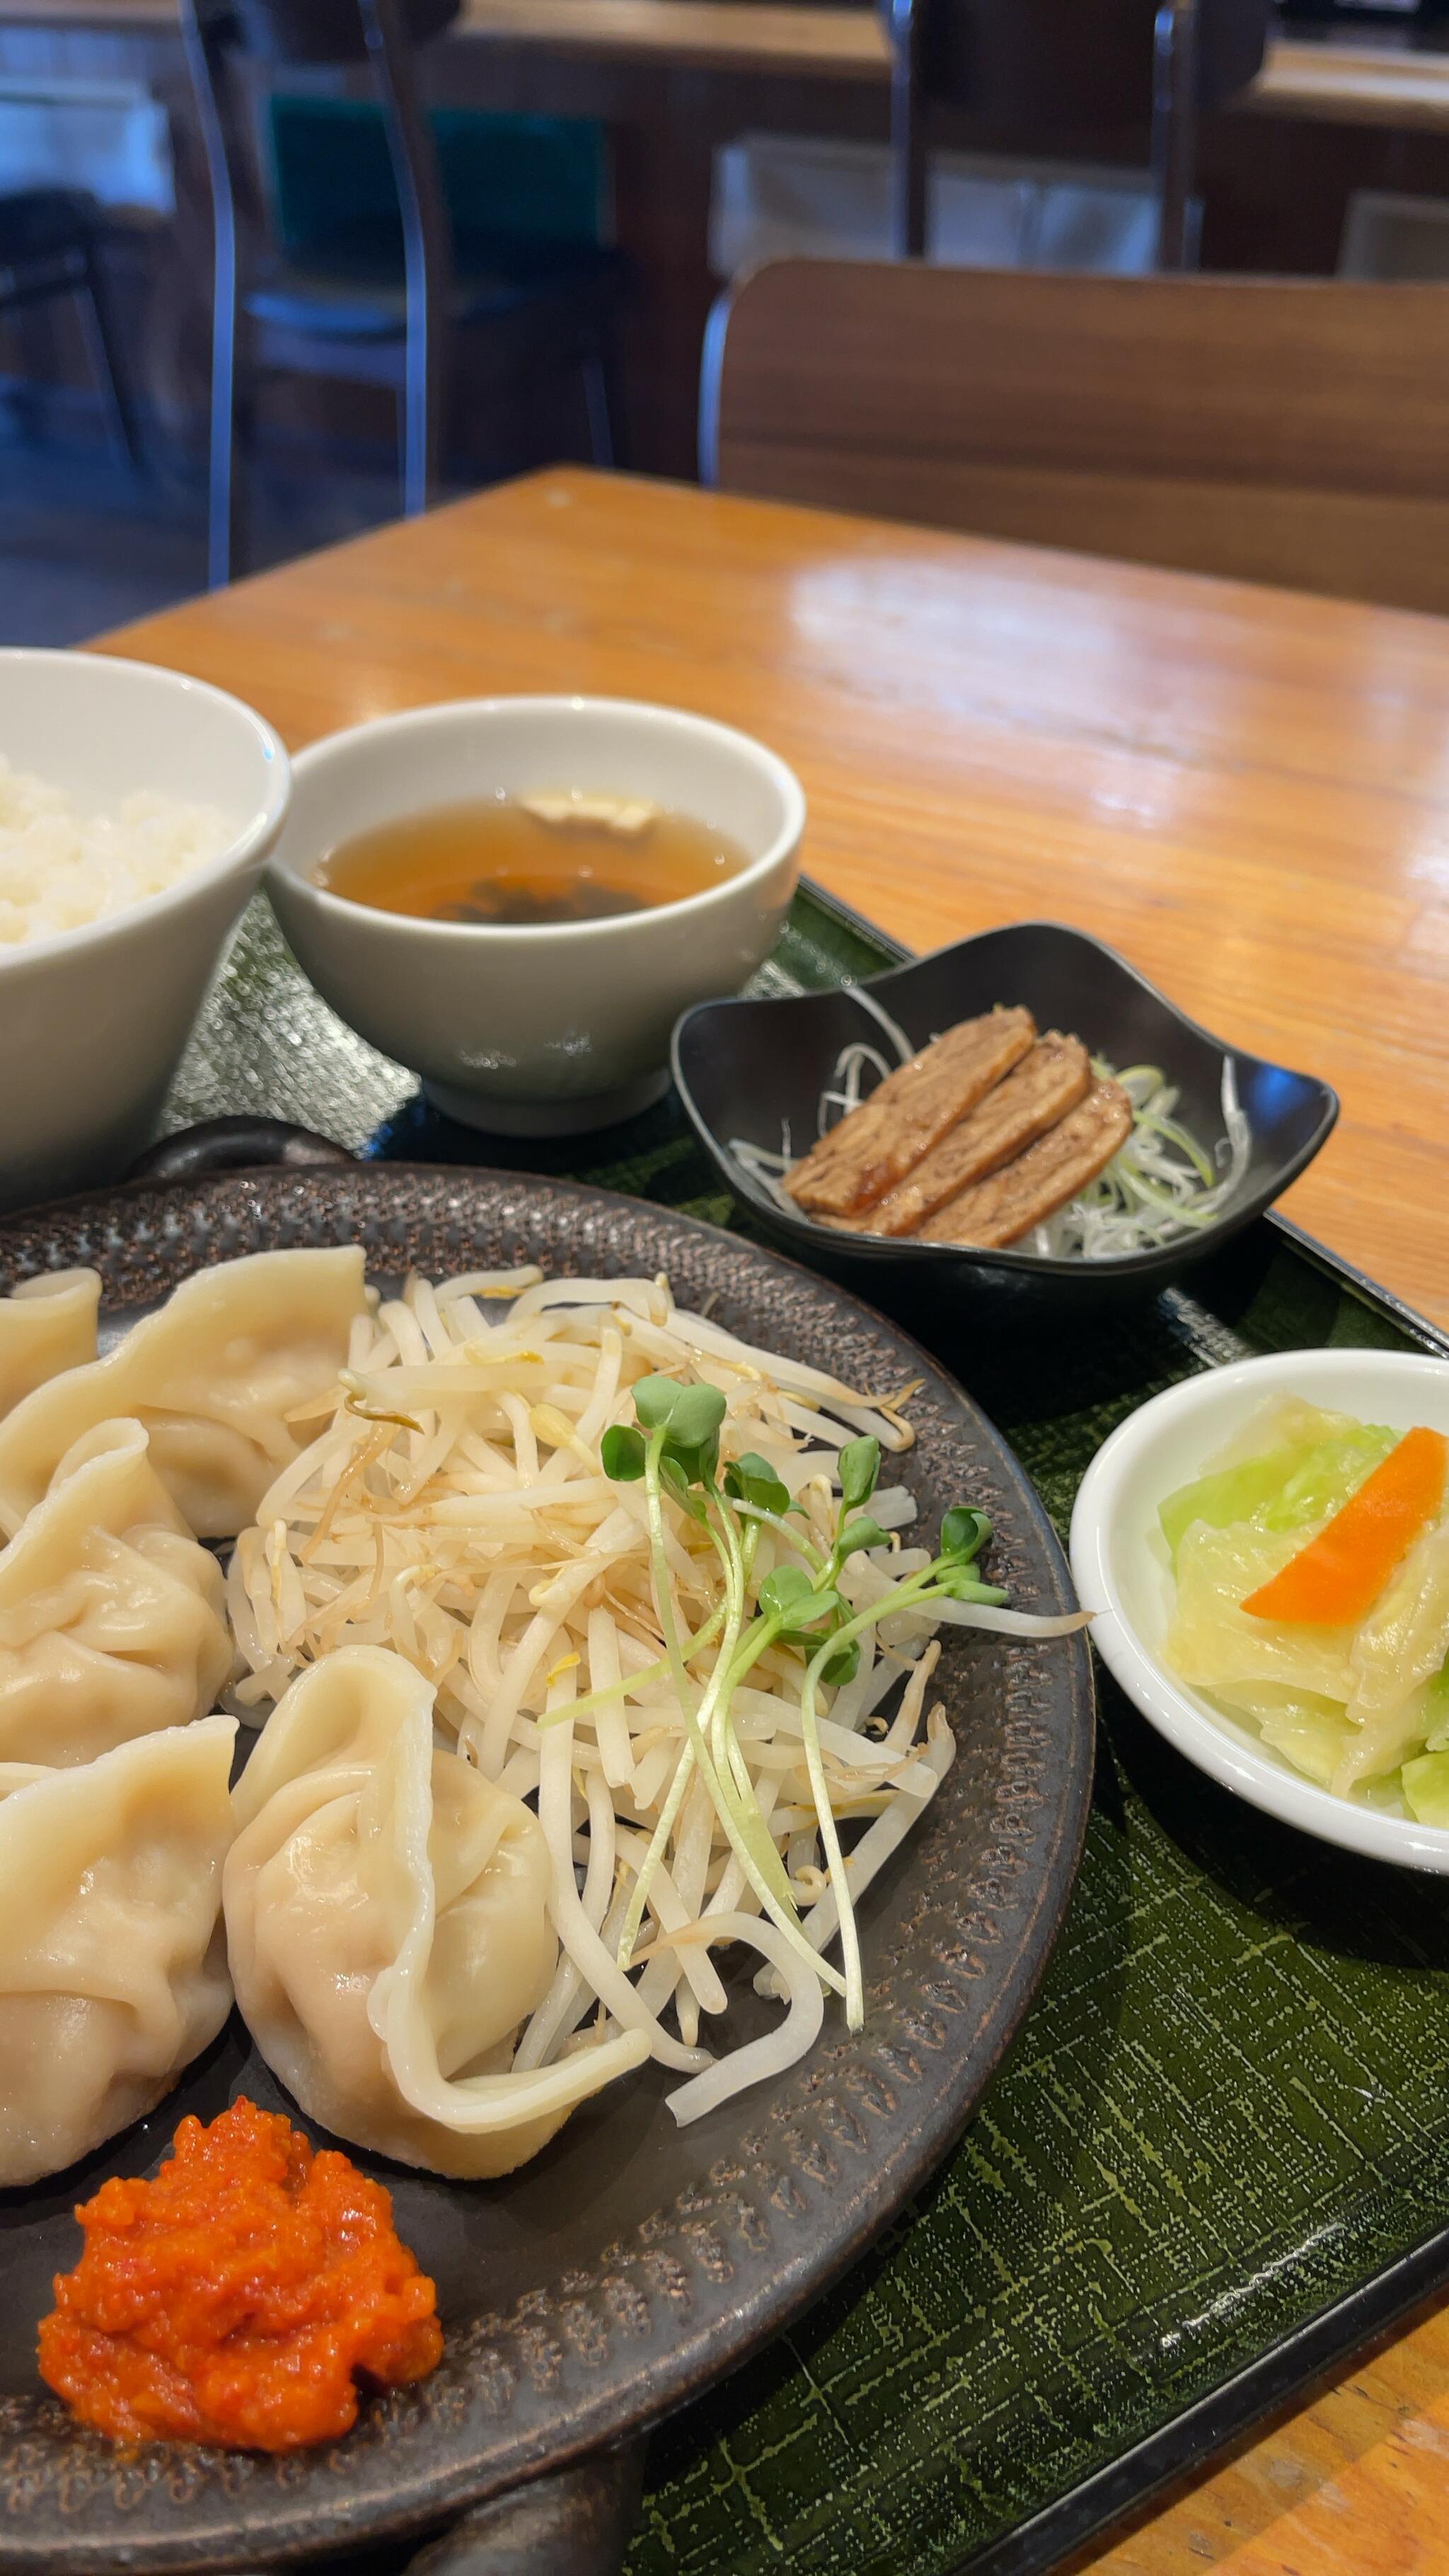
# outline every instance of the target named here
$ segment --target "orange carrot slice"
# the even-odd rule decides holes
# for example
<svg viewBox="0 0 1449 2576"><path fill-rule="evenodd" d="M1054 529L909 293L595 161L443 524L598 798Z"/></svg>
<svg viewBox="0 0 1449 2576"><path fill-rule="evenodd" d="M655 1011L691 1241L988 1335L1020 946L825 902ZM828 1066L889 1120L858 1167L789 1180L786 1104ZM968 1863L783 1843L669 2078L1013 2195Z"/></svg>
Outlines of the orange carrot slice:
<svg viewBox="0 0 1449 2576"><path fill-rule="evenodd" d="M1278 1574L1242 1602L1242 1609L1260 1619L1338 1626L1359 1622L1370 1610L1417 1536L1435 1521L1443 1505L1449 1443L1443 1434L1422 1427L1410 1430L1327 1525Z"/></svg>

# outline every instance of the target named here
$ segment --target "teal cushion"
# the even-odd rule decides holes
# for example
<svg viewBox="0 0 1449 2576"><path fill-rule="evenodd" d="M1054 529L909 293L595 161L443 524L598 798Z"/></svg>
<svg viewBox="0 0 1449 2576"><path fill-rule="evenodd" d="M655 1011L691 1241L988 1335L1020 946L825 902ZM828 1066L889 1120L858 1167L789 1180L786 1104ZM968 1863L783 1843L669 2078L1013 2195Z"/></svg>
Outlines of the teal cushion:
<svg viewBox="0 0 1449 2576"><path fill-rule="evenodd" d="M444 191L462 259L471 241L594 244L607 236L607 172L604 129L594 121L444 108L431 112ZM381 111L376 104L277 92L269 100L274 222L287 259L325 265L330 258L402 245L396 195Z"/></svg>

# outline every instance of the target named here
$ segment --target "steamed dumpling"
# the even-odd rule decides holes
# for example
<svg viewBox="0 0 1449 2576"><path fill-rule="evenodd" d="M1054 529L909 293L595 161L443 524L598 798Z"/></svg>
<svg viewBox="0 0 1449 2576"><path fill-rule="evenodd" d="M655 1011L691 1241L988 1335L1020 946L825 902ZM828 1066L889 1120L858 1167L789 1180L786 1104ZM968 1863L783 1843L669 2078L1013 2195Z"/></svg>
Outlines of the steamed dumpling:
<svg viewBox="0 0 1449 2576"><path fill-rule="evenodd" d="M150 1461L147 1432L135 1419L97 1425L62 1460L50 1489L0 1554L0 1762L82 1763L142 1734L184 1724L211 1709L232 1668L233 1650L224 1610L224 1581L216 1560L190 1535Z"/></svg>
<svg viewBox="0 0 1449 2576"><path fill-rule="evenodd" d="M275 1707L236 1789L238 1834L224 1874L228 1949L239 2004L258 2047L305 2112L341 2137L410 2164L469 2179L506 2173L540 2149L576 2103L648 2054L640 2033L586 2045L557 2065L519 2075L509 2071L516 2029L546 1993L558 1956L549 1910L552 1864L537 1817L454 1753L433 1748L432 1687L404 1660L376 1647L344 1648L302 1673Z"/></svg>
<svg viewBox="0 0 1449 2576"><path fill-rule="evenodd" d="M5 1417L29 1393L62 1372L94 1361L97 1355L97 1318L101 1283L98 1273L88 1267L44 1274L26 1280L0 1301L0 1418Z"/></svg>
<svg viewBox="0 0 1449 2576"><path fill-rule="evenodd" d="M362 1251L355 1247L264 1252L202 1271L179 1286L159 1313L142 1320L108 1356L52 1379L27 1396L0 1425L0 1531L10 1536L45 1492L61 1459L83 1433L109 1418L137 1416L151 1433L151 1459L188 1525L200 1537L232 1536L254 1517L261 1496L302 1447L285 1417L332 1386L346 1360L352 1321L365 1311Z"/></svg>
<svg viewBox="0 0 1449 2576"><path fill-rule="evenodd" d="M0 1764L0 2187L26 2183L63 2168L152 2108L225 2022L231 1999L219 1918L222 1864L232 1829L228 1781L236 1721L218 1717L135 1740L78 1769Z"/></svg>

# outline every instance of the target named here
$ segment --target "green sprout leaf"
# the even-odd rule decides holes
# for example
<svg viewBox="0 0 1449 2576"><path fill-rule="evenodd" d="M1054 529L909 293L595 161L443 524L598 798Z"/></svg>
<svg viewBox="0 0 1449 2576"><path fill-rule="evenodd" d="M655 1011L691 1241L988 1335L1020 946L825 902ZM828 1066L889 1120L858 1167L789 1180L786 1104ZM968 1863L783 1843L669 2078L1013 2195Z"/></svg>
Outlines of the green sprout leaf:
<svg viewBox="0 0 1449 2576"><path fill-rule="evenodd" d="M692 1446L678 1440L672 1432L666 1437L661 1455L661 1466L672 1465L681 1472L686 1486L704 1485L712 1480L718 1459L718 1442L712 1438L699 1446Z"/></svg>
<svg viewBox="0 0 1449 2576"><path fill-rule="evenodd" d="M862 1436L847 1443L840 1452L839 1466L843 1506L847 1511L861 1507L874 1492L879 1476L881 1457L879 1442L874 1437Z"/></svg>
<svg viewBox="0 0 1449 2576"><path fill-rule="evenodd" d="M839 1594L832 1589L808 1590L802 1595L792 1589L779 1614L787 1621L780 1631L781 1642L803 1646L812 1653L823 1643L818 1630L821 1622L838 1625L845 1610Z"/></svg>
<svg viewBox="0 0 1449 2576"><path fill-rule="evenodd" d="M859 1640L851 1640L822 1666L822 1681L833 1687L842 1686L855 1678L860 1662Z"/></svg>
<svg viewBox="0 0 1449 2576"><path fill-rule="evenodd" d="M671 1444L679 1451L700 1449L715 1439L726 1414L726 1400L723 1394L713 1387L701 1383L675 1388L673 1404L667 1418ZM657 1379L643 1381L647 1387L659 1384Z"/></svg>
<svg viewBox="0 0 1449 2576"><path fill-rule="evenodd" d="M640 1480L645 1473L646 1445L640 1432L631 1426L614 1426L604 1433L600 1446L600 1456L605 1475L614 1481L631 1482Z"/></svg>
<svg viewBox="0 0 1449 2576"><path fill-rule="evenodd" d="M786 1565L772 1571L760 1586L759 1607L770 1616L787 1616L794 1621L806 1602L814 1598L814 1587L808 1573L800 1566Z"/></svg>
<svg viewBox="0 0 1449 2576"><path fill-rule="evenodd" d="M977 1556L991 1536L991 1522L985 1513L963 1506L955 1506L942 1517L940 1554L967 1563Z"/></svg>
<svg viewBox="0 0 1449 2576"><path fill-rule="evenodd" d="M678 1381L655 1373L639 1381L633 1391L636 1415L639 1423L652 1432L671 1424L677 1400L685 1391Z"/></svg>
<svg viewBox="0 0 1449 2576"><path fill-rule="evenodd" d="M767 1461L757 1453L746 1452L725 1468L724 1489L734 1499L747 1501L758 1509L782 1516L790 1509L790 1496L787 1488Z"/></svg>
<svg viewBox="0 0 1449 2576"><path fill-rule="evenodd" d="M695 1490L699 1482L696 1453L677 1454L671 1445L666 1445L660 1460L660 1482L695 1520L703 1520L705 1516L704 1498Z"/></svg>
<svg viewBox="0 0 1449 2576"><path fill-rule="evenodd" d="M941 1597L991 1606L1008 1606L1010 1597L1009 1592L982 1581L969 1565L942 1575L926 1598Z"/></svg>
<svg viewBox="0 0 1449 2576"><path fill-rule="evenodd" d="M826 1589L812 1592L806 1600L792 1605L792 1620L801 1628L811 1626L827 1617L834 1618L843 1610L841 1598L834 1590Z"/></svg>
<svg viewBox="0 0 1449 2576"><path fill-rule="evenodd" d="M840 1530L836 1544L836 1554L842 1563L855 1553L889 1545L888 1535L875 1521L866 1516L851 1520Z"/></svg>

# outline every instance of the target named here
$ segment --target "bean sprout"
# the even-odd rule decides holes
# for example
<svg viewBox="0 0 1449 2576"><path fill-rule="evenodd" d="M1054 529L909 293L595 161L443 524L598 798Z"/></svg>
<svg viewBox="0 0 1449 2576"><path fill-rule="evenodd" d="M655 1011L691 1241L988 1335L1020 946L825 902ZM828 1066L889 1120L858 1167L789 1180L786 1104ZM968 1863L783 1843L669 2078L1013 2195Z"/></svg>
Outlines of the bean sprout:
<svg viewBox="0 0 1449 2576"><path fill-rule="evenodd" d="M557 1968L512 2061L545 2102L576 2084L580 2025L624 2067L645 2055L691 2079L670 2100L685 2121L794 2062L815 2037L831 1993L857 2027L865 2008L854 1902L924 1812L955 1751L942 1708L928 1704L940 1623L982 1622L1051 1637L1081 1620L1015 1615L977 1566L990 1525L965 1505L947 1513L935 1549L917 1542L915 1499L903 1483L876 1484L884 1455L910 1452L909 1389L849 1387L822 1367L769 1352L675 1302L666 1280L546 1280L532 1269L432 1284L416 1276L357 1328L337 1388L304 1411L311 1445L279 1475L236 1547L227 1584L244 1671L233 1704L254 1725L299 1671L346 1644L375 1643L401 1654L433 1683L442 1738L537 1811L550 1852ZM703 2036L728 2005L721 1970L742 1947L761 1954L761 1977L789 2009L769 2036L716 2057ZM894 1718L875 1715L904 1683Z"/></svg>

